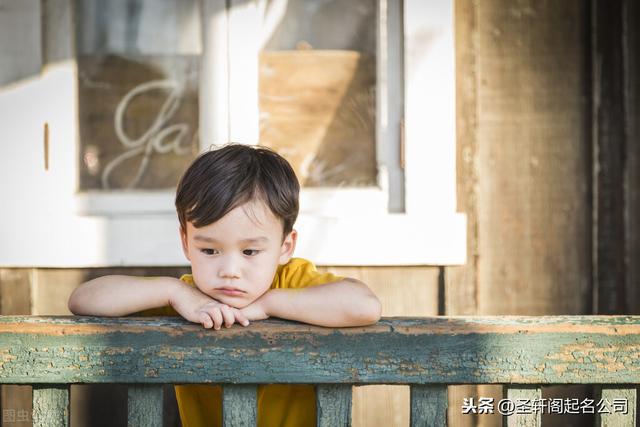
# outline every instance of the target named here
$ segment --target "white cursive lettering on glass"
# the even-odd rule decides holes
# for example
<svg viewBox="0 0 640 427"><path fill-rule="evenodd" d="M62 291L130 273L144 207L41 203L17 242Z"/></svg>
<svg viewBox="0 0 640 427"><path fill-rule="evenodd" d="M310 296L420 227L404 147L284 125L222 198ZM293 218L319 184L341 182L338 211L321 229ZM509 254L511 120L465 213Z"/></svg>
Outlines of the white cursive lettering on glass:
<svg viewBox="0 0 640 427"><path fill-rule="evenodd" d="M174 116L180 105L180 100L184 91L183 86L172 80L156 80L140 84L127 93L117 105L114 117L114 125L117 138L127 150L118 156L106 165L102 174L102 188L110 189L110 176L115 168L126 160L143 153L143 155L137 171L134 177L125 188L131 189L137 186L147 170L150 159L153 153L165 154L171 151L178 155L189 153L193 141L196 137L197 131L185 146L184 142L189 131L189 125L185 123L179 123L164 127L169 120ZM134 139L127 135L123 127L128 106L134 98L155 90L167 90L168 95L151 125L139 138Z"/></svg>

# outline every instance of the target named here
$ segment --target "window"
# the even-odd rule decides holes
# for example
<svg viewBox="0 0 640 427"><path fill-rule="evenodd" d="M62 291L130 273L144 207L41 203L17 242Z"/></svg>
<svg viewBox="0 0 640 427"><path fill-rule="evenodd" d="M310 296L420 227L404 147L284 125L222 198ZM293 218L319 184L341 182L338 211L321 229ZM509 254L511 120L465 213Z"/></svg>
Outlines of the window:
<svg viewBox="0 0 640 427"><path fill-rule="evenodd" d="M75 212L81 216L113 218L108 229L117 237L144 230L144 238L136 248L116 241L103 262L152 265L185 263L178 246L173 200L175 181L188 162L200 150L228 141L266 144L290 158L303 184L300 217L295 227L301 232L297 253L326 265L445 264L465 262L465 216L455 214L455 100L452 2L361 0L345 3L334 0L178 1L151 2L140 0L119 3L94 0L77 0L77 46L80 135L80 177ZM161 39L145 35L145 29L156 25L168 29ZM112 79L113 93L101 92L99 85ZM139 141L149 129L155 130L143 146ZM372 236L387 246L383 249L371 243ZM96 18L110 14L123 17L115 20ZM151 152L146 161L141 146ZM157 126L157 117L169 118Z"/></svg>

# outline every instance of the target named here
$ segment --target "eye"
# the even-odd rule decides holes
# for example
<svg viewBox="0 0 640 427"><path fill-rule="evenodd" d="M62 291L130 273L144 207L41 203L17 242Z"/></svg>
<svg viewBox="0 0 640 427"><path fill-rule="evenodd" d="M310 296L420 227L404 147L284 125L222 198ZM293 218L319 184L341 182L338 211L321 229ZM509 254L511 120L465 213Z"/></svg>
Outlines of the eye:
<svg viewBox="0 0 640 427"><path fill-rule="evenodd" d="M218 254L218 251L215 249L201 249L201 252L207 255L214 255Z"/></svg>
<svg viewBox="0 0 640 427"><path fill-rule="evenodd" d="M243 254L247 256L252 256L257 255L260 251L261 250L251 249L245 249L244 251L243 249Z"/></svg>

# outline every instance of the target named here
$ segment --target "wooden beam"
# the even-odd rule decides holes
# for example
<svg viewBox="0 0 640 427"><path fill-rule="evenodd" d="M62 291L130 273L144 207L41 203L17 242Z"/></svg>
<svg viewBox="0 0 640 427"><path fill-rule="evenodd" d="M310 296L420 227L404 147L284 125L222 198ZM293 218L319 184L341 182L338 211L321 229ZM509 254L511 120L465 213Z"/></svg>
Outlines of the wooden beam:
<svg viewBox="0 0 640 427"><path fill-rule="evenodd" d="M548 384L640 383L640 316L468 317L402 318L383 319L374 326L332 329L278 320L257 321L247 328L238 326L218 331L208 330L179 318L129 318L2 316L0 320L0 382L20 384L45 383L254 383L424 384L499 383Z"/></svg>
<svg viewBox="0 0 640 427"><path fill-rule="evenodd" d="M598 314L621 314L625 312L625 257L624 184L625 132L624 95L623 12L624 0L592 0L592 68L593 174L593 224L595 309Z"/></svg>

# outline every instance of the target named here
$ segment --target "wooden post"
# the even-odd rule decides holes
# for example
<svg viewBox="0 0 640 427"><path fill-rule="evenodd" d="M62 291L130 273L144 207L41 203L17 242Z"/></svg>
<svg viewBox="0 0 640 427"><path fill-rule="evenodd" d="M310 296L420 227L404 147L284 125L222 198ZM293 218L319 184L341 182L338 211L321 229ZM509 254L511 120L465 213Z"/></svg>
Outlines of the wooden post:
<svg viewBox="0 0 640 427"><path fill-rule="evenodd" d="M68 427L70 418L69 403L69 389L67 385L41 385L33 387L33 427Z"/></svg>
<svg viewBox="0 0 640 427"><path fill-rule="evenodd" d="M130 385L128 391L128 425L134 427L161 427L163 424L163 389L162 385Z"/></svg>
<svg viewBox="0 0 640 427"><path fill-rule="evenodd" d="M624 171L625 132L624 95L625 80L623 59L623 8L624 0L592 0L592 80L593 102L592 106L593 134L593 257L595 311L600 314L621 314L625 312L625 272Z"/></svg>
<svg viewBox="0 0 640 427"><path fill-rule="evenodd" d="M352 390L351 384L327 385L317 385L316 395L317 403L317 426L322 427L343 426L347 427L351 426Z"/></svg>
<svg viewBox="0 0 640 427"><path fill-rule="evenodd" d="M223 386L223 424L225 427L242 426L257 426L257 386L253 385L230 385Z"/></svg>
<svg viewBox="0 0 640 427"><path fill-rule="evenodd" d="M411 385L411 412L410 419L411 427L434 426L447 426L447 385Z"/></svg>

